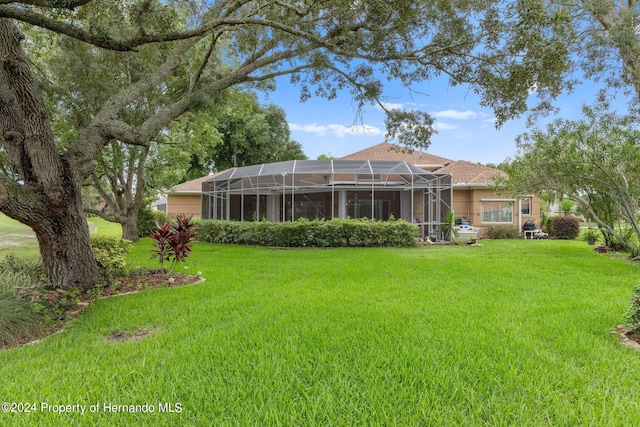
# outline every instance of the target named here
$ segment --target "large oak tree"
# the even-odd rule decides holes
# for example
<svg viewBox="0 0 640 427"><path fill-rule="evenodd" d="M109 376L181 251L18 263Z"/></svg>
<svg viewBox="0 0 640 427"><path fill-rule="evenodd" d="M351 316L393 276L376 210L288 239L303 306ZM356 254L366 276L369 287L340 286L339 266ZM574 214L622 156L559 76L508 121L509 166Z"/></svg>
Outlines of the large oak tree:
<svg viewBox="0 0 640 427"><path fill-rule="evenodd" d="M52 285L90 287L99 277L89 245L89 234L82 210L81 185L95 169L97 155L113 140L145 148L168 124L195 106L236 85L255 85L287 74L300 85L302 100L314 94L332 99L346 89L358 106L383 100L382 79L396 79L409 86L445 73L452 85L466 83L481 96L481 103L494 109L499 124L526 111L530 88L536 86L539 99L551 98L562 90L567 42L570 32L563 13L546 13L541 0L489 2L412 0L367 1L337 0L213 0L209 2L137 0L127 2L82 0L56 1L28 0L0 0L0 142L8 163L0 177L0 211L34 229L37 236L47 276ZM21 25L33 27L57 37L69 38L122 55L142 55L148 46L164 50L160 61L151 69L131 80L124 89L110 94L69 144L60 149L42 93L27 53L39 39L25 37ZM389 111L388 136L410 145L428 146L432 120L426 113ZM130 121L129 109L153 95L155 108L146 115ZM177 76L186 84L172 85ZM158 18L164 20L172 25L158 25Z"/></svg>

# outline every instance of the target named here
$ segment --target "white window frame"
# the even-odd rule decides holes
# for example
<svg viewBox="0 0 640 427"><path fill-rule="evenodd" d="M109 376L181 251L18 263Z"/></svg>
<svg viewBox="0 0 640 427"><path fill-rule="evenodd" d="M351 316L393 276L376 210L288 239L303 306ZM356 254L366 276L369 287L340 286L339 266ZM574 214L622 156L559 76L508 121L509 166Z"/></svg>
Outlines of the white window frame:
<svg viewBox="0 0 640 427"><path fill-rule="evenodd" d="M521 199L521 204L520 202L521 210L521 215L524 216L532 216L533 214L533 197L529 196ZM528 214L523 211L524 201L528 201L529 210Z"/></svg>
<svg viewBox="0 0 640 427"><path fill-rule="evenodd" d="M514 223L515 213L515 199L481 199L481 222L484 224L502 224L500 225L512 224ZM511 221L485 221L485 203L501 203L510 204L511 208L510 217L511 215ZM494 209L489 212L496 212Z"/></svg>

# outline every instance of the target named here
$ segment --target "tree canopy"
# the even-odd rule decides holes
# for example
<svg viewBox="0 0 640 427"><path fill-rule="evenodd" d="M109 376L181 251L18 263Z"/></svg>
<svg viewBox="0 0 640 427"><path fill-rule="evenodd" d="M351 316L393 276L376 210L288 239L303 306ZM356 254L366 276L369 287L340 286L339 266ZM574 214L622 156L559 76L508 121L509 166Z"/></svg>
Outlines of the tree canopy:
<svg viewBox="0 0 640 427"><path fill-rule="evenodd" d="M575 30L575 37L570 49L574 56L576 64L584 71L587 78L604 82L607 88L626 93L634 93L636 106L640 95L640 34L638 30L640 22L640 6L636 0L625 1L605 0L576 0L564 1L552 0L548 6L554 8L562 8L570 18ZM605 90L599 95L604 96Z"/></svg>
<svg viewBox="0 0 640 427"><path fill-rule="evenodd" d="M577 120L557 119L544 129L534 129L520 137L518 141L519 153L508 169L509 179L505 184L514 194L546 190L552 190L578 203L582 211L595 220L607 239L608 243L617 242L636 254L640 252L636 242L640 234L640 226L637 215L640 204L640 129L636 120L628 116L621 116L599 108L583 107L584 118ZM623 220L626 226L622 229L616 227L618 220ZM634 234L637 239L630 239Z"/></svg>
<svg viewBox="0 0 640 427"><path fill-rule="evenodd" d="M482 104L493 109L499 124L526 111L531 87L536 87L539 100L550 100L564 89L569 39L573 31L563 10L546 10L542 0L524 0L511 2L421 1L354 2L350 0L254 1L247 0L179 1L135 0L128 2L82 0L74 1L7 0L0 3L0 139L4 163L0 177L0 211L32 227L38 239L47 276L53 285L87 287L99 280L82 211L81 186L96 170L96 158L114 141L145 148L179 116L215 101L228 89L236 86L272 88L274 77L288 76L299 85L302 100L314 95L332 99L345 89L359 107L375 102L384 107L384 79L395 79L408 87L441 74L448 75L451 86L466 83L479 94ZM99 102L83 119L83 125L60 146L63 130L51 123L51 105L45 101L31 56L46 51L46 43L82 43L91 60L74 67L74 81L90 83L93 72L110 73L108 56L145 65L128 73L113 72L114 85L107 83L94 94ZM388 136L408 145L427 147L432 130L432 118L423 111L389 111ZM107 52L103 63L93 53L98 50ZM77 98L79 109L93 101Z"/></svg>
<svg viewBox="0 0 640 427"><path fill-rule="evenodd" d="M221 171L232 167L290 160L303 160L308 159L299 143L291 139L289 127L284 110L276 105L260 105L255 94L248 92L233 91L233 96L229 96L225 104L220 107L215 114L200 114L197 122L193 123L189 127L199 127L198 123L204 120L208 121L211 125L220 142L214 145L210 145L202 153L195 153L191 158L191 165L184 180L198 178L214 171ZM177 133L176 138L181 134Z"/></svg>

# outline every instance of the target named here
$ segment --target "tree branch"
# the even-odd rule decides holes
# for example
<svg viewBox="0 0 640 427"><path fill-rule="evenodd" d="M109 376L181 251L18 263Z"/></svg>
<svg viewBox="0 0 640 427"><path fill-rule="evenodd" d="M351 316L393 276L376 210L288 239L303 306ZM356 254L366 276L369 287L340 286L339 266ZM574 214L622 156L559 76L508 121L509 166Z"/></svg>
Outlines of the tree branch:
<svg viewBox="0 0 640 427"><path fill-rule="evenodd" d="M67 0L56 4L49 0L20 0L18 3L26 5L58 9L74 10L76 8L92 2L94 0ZM14 0L0 0L0 5L7 4L13 4L18 2Z"/></svg>

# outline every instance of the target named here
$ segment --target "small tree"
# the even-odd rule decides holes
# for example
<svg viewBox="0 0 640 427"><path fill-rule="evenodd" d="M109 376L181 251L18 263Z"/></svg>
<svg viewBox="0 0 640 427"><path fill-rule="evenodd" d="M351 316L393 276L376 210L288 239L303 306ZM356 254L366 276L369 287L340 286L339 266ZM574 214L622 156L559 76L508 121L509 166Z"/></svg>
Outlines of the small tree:
<svg viewBox="0 0 640 427"><path fill-rule="evenodd" d="M564 216L568 216L572 215L574 206L574 202L572 200L568 199L563 199L561 202L560 206L560 210Z"/></svg>
<svg viewBox="0 0 640 427"><path fill-rule="evenodd" d="M150 236L153 240L154 247L152 248L153 258L157 258L161 266L163 271L166 271L164 263L171 262L170 270L174 270L177 263L186 261L191 252L192 243L195 238L193 231L194 225L192 222L192 216L187 217L184 213L175 218L173 223L168 221L163 225L158 227L156 231Z"/></svg>

